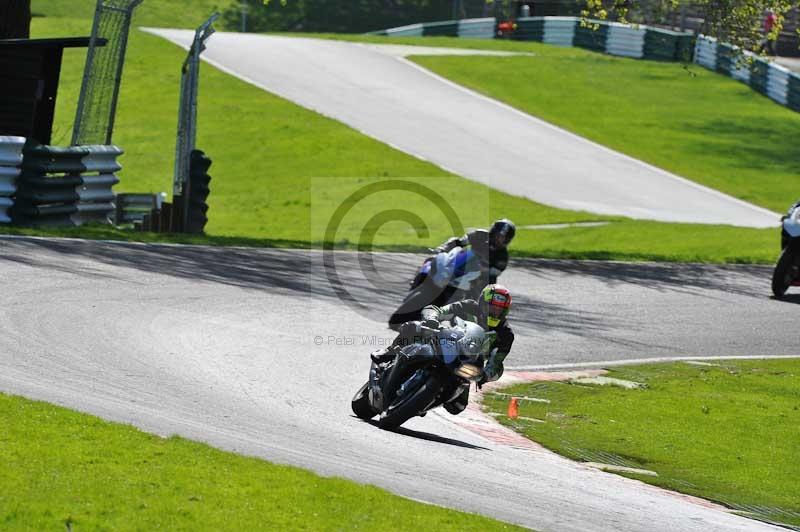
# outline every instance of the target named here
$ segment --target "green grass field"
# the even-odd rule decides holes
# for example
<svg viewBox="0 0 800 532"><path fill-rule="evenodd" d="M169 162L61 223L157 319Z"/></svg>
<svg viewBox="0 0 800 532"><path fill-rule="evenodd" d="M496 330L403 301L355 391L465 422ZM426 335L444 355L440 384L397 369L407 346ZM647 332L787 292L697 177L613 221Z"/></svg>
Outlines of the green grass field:
<svg viewBox="0 0 800 532"><path fill-rule="evenodd" d="M342 125L277 98L206 66L203 71L199 145L214 158L209 239L191 239L196 242L295 246L316 245L324 239L324 221L343 198L342 192L381 177L428 176L448 183L445 172L370 139ZM513 250L520 255L555 257L734 262L771 262L774 258L774 231L622 221L607 227L521 231ZM120 191L157 191L170 189L178 76L176 68L184 52L166 42L139 32L132 33L115 138L126 150ZM509 216L520 225L600 220L605 217L553 209L500 193L462 179L450 178L448 189L459 193L447 197L467 226L482 226L495 216ZM433 231L422 241L406 224L390 224L378 232L375 244L380 249L422 249L449 236L449 225L427 214L431 206L410 195L404 203L423 216ZM81 69L82 53L74 51L67 55L57 113L56 143L68 142ZM359 238L360 229L382 203L379 195L369 208L358 210L335 241L341 247L353 247ZM86 21L36 19L33 27L43 34L88 32ZM58 231L54 234L162 240L166 238L109 231L105 229ZM330 198L315 192L323 188L326 178L331 180Z"/></svg>
<svg viewBox="0 0 800 532"><path fill-rule="evenodd" d="M0 394L0 490L0 527L4 530L395 530L404 529L469 530L513 530L518 528L486 518L411 501L374 487L335 478L324 478L308 472L226 452L176 437L166 439L144 433L126 425L111 423L49 404Z"/></svg>
<svg viewBox="0 0 800 532"><path fill-rule="evenodd" d="M746 85L696 65L627 59L592 52L577 48L562 48L534 42L461 39L441 37L391 38L372 36L328 35L324 37L363 42L392 43L473 48L526 52L534 55L514 57L414 56L413 61L449 79L609 147L739 198L779 212L784 211L800 194L800 146L793 140L800 126L800 115L755 92Z"/></svg>
<svg viewBox="0 0 800 532"><path fill-rule="evenodd" d="M223 244L233 241L253 245L318 246L325 238L325 220L344 199L343 193L381 179L410 177L422 182L434 180L466 227L485 226L493 217L508 216L520 226L584 221L615 220L611 226L554 230L522 229L511 251L517 255L550 257L713 262L774 262L777 252L777 231L645 222L553 209L452 176L437 167L394 150L343 125L285 101L204 65L201 84L198 146L214 159L210 219L206 243ZM131 35L114 140L126 150L118 191L141 192L170 191L180 65L186 53L163 40L134 30ZM338 247L355 248L364 225L376 230L374 244L377 249L424 249L450 236L451 228L429 203L413 195L381 195L353 210L333 240ZM69 142L84 54L73 49L65 58L53 143L64 144ZM34 19L34 36L89 34L89 19L72 19L55 16ZM371 217L388 202L401 199L405 209L418 214L431 231L418 234L420 223L383 223ZM530 43L425 38L424 43L540 51L548 48ZM38 232L43 233L175 241L174 237L148 236L102 229ZM40 2L36 9L47 13L50 5L56 14L69 12L63 2ZM548 53L569 55L569 51L554 48ZM164 3L153 2L149 8L157 12Z"/></svg>
<svg viewBox="0 0 800 532"><path fill-rule="evenodd" d="M216 10L226 7L231 3L225 0L146 0L134 10L133 24L143 26L164 27L195 28L203 22ZM64 18L91 20L94 14L96 0L31 0L31 9L33 17L38 18L45 17L53 19Z"/></svg>
<svg viewBox="0 0 800 532"><path fill-rule="evenodd" d="M800 443L797 438L797 428L800 423L800 360L726 361L717 364L700 366L683 363L631 366L612 370L607 376L645 384L647 388L627 390L621 387L542 382L503 389L507 394L548 399L550 404L520 401L519 416L544 421L511 420L505 416L508 397L488 394L484 403L490 410L502 414L499 419L531 439L573 459L609 463L608 454L613 455L623 465L657 472L658 476L631 475L646 482L721 502L743 511L746 505L760 507L758 517L800 525L800 490L798 486Z"/></svg>

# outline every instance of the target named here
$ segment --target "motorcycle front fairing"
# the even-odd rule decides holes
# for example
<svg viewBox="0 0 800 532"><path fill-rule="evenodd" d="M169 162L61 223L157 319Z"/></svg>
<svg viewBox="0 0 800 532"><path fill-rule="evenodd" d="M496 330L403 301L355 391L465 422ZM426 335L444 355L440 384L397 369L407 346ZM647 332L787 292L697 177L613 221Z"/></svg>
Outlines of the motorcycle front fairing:
<svg viewBox="0 0 800 532"><path fill-rule="evenodd" d="M791 207L786 215L782 219L781 246L783 250L792 243L796 245L799 240L800 242L800 201Z"/></svg>

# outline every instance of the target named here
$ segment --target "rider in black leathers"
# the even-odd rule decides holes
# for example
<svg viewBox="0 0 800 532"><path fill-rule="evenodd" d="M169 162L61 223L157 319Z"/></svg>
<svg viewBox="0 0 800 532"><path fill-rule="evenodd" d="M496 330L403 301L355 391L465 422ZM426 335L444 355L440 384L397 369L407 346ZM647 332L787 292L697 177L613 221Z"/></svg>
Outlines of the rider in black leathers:
<svg viewBox="0 0 800 532"><path fill-rule="evenodd" d="M471 299L456 302L440 307L431 305L422 309L422 321L412 321L402 324L397 337L389 348L374 352L370 357L378 364L385 364L394 359L398 349L406 345L427 341L427 334L421 326L437 330L441 321L450 321L455 317L474 322L481 326L492 339L486 346L486 362L483 369L483 375L478 385L499 379L504 369L503 362L510 352L514 339L514 334L507 322L507 317L511 304L511 296L508 290L501 285L493 284L485 287L480 293L478 301ZM452 414L458 414L467 407L469 392L469 385L465 384L461 393L456 399L444 404L445 409Z"/></svg>
<svg viewBox="0 0 800 532"><path fill-rule="evenodd" d="M496 283L499 276L506 269L508 262L508 252L507 247L515 236L516 228L509 219L502 219L494 222L488 231L481 229L471 231L460 237L453 237L433 250L437 253L448 252L457 247L465 247L470 246L478 260L481 273L480 277L472 282L472 288L466 292L466 297L475 298L478 292L484 285ZM439 287L429 281L421 281L417 278L412 285L412 290L416 290L389 318L389 327L396 330L402 323L419 319L421 309L427 305L444 305L453 297L457 290L454 286Z"/></svg>

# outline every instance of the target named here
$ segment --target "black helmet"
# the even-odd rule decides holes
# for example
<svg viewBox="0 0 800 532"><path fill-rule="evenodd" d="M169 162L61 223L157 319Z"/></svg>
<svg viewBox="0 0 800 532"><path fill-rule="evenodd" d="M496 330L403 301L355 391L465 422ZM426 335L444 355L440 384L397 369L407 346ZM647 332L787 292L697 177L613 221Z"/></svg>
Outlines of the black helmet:
<svg viewBox="0 0 800 532"><path fill-rule="evenodd" d="M506 218L495 221L492 225L489 231L489 244L491 248L504 248L508 246L515 236L516 229L514 224Z"/></svg>

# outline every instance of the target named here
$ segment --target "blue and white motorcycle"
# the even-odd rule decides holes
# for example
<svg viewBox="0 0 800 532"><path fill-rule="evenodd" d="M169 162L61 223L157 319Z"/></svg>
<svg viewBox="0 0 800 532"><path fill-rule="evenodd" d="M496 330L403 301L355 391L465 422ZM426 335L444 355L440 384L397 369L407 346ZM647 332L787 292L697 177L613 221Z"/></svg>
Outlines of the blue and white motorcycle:
<svg viewBox="0 0 800 532"><path fill-rule="evenodd" d="M389 326L395 330L403 323L420 319L421 311L425 306L433 304L439 306L445 305L448 301L473 297L475 292L483 287L482 281L486 268L482 266L480 258L468 247L455 247L448 252L441 252L425 260L410 284L410 290L399 307L389 319Z"/></svg>
<svg viewBox="0 0 800 532"><path fill-rule="evenodd" d="M782 219L781 243L782 251L774 270L772 280L772 290L775 297L782 298L790 286L800 286L800 201L793 205Z"/></svg>

